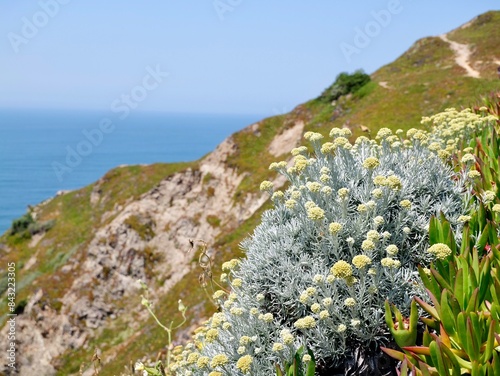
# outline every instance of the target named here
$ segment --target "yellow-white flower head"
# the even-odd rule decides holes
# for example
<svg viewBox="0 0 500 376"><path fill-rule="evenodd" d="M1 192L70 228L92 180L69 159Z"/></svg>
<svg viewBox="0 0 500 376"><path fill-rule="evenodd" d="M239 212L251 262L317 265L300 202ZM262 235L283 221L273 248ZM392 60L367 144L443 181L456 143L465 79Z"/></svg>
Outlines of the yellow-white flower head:
<svg viewBox="0 0 500 376"><path fill-rule="evenodd" d="M309 219L316 221L322 220L324 217L325 211L320 208L316 206L307 209L307 215Z"/></svg>
<svg viewBox="0 0 500 376"><path fill-rule="evenodd" d="M339 198L343 199L347 198L347 197L349 193L349 189L345 188L340 188L337 193L339 197Z"/></svg>
<svg viewBox="0 0 500 376"><path fill-rule="evenodd" d="M352 271L352 266L348 263L346 261L340 260L335 263L331 268L331 272L334 277L339 278L345 279L351 276L352 276L353 270Z"/></svg>
<svg viewBox="0 0 500 376"><path fill-rule="evenodd" d="M299 319L294 323L294 326L298 329L306 329L313 328L316 326L316 322L314 318L311 316L306 316L306 317Z"/></svg>
<svg viewBox="0 0 500 376"><path fill-rule="evenodd" d="M388 268L392 268L396 269L400 267L401 265L400 261L398 260L393 259L389 257L385 258L384 257L381 261L381 265Z"/></svg>
<svg viewBox="0 0 500 376"><path fill-rule="evenodd" d="M322 186L320 183L316 182L308 182L307 181L306 186L310 192L319 192L321 190Z"/></svg>
<svg viewBox="0 0 500 376"><path fill-rule="evenodd" d="M375 245L373 241L369 239L367 239L362 242L361 248L366 251L370 251L375 249Z"/></svg>
<svg viewBox="0 0 500 376"><path fill-rule="evenodd" d="M476 162L475 161L475 159L474 155L470 154L471 153L467 153L463 155L461 159L461 162L465 164L472 163Z"/></svg>
<svg viewBox="0 0 500 376"><path fill-rule="evenodd" d="M412 204L410 200L405 199L400 202L400 206L407 210L411 209Z"/></svg>
<svg viewBox="0 0 500 376"><path fill-rule="evenodd" d="M324 138L322 134L315 132L307 132L304 134L304 138L309 141L314 142L314 141L318 141Z"/></svg>
<svg viewBox="0 0 500 376"><path fill-rule="evenodd" d="M343 324L339 324L337 327L336 331L339 333L342 333L346 331L347 330L347 326Z"/></svg>
<svg viewBox="0 0 500 376"><path fill-rule="evenodd" d="M331 306L333 302L332 298L325 298L322 300L322 304L326 307L327 307Z"/></svg>
<svg viewBox="0 0 500 376"><path fill-rule="evenodd" d="M327 310L323 310L319 312L319 316L320 320L323 320L329 317L330 317L330 315L328 311Z"/></svg>
<svg viewBox="0 0 500 376"><path fill-rule="evenodd" d="M329 227L329 231L332 235L336 235L337 234L341 231L343 226L340 223L336 222L332 222L334 223L330 223Z"/></svg>
<svg viewBox="0 0 500 376"><path fill-rule="evenodd" d="M273 189L274 185L272 182L265 180L260 185L260 190L263 191L268 191Z"/></svg>
<svg viewBox="0 0 500 376"><path fill-rule="evenodd" d="M211 368L215 368L219 366L222 366L228 363L229 361L228 357L224 354L216 354L212 359L210 363Z"/></svg>
<svg viewBox="0 0 500 376"><path fill-rule="evenodd" d="M363 162L363 167L367 169L372 170L379 166L380 164L380 162L378 158L374 157L367 157Z"/></svg>
<svg viewBox="0 0 500 376"><path fill-rule="evenodd" d="M495 200L496 196L495 192L490 190L487 190L483 192L482 196L483 202L487 204Z"/></svg>
<svg viewBox="0 0 500 376"><path fill-rule="evenodd" d="M390 245L386 247L386 251L389 256L393 256L397 255L397 254L399 250L397 246L393 244Z"/></svg>
<svg viewBox="0 0 500 376"><path fill-rule="evenodd" d="M467 173L468 178L472 179L476 179L480 177L481 177L481 173L479 171L475 170L472 170Z"/></svg>
<svg viewBox="0 0 500 376"><path fill-rule="evenodd" d="M321 308L320 304L316 303L315 303L310 306L312 307L310 307L312 312L317 313L321 310Z"/></svg>
<svg viewBox="0 0 500 376"><path fill-rule="evenodd" d="M365 267L370 264L371 264L371 258L365 255L357 255L352 259L352 263L357 269L361 269Z"/></svg>
<svg viewBox="0 0 500 376"><path fill-rule="evenodd" d="M392 135L392 131L388 128L382 128L377 132L376 139L385 139L390 136Z"/></svg>
<svg viewBox="0 0 500 376"><path fill-rule="evenodd" d="M446 259L446 258L452 254L452 251L448 245L441 243L436 243L429 248L428 247L427 252L435 256L437 259L442 260Z"/></svg>
<svg viewBox="0 0 500 376"><path fill-rule="evenodd" d="M344 304L346 307L350 307L350 308L355 306L356 304L356 300L353 298L349 297L344 300Z"/></svg>

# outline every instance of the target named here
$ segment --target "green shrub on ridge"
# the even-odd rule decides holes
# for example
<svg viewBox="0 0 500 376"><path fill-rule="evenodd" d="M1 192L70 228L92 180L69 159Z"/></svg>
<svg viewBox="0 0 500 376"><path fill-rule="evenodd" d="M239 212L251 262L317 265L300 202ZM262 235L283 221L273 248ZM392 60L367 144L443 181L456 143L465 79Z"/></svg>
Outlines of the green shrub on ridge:
<svg viewBox="0 0 500 376"><path fill-rule="evenodd" d="M319 99L328 103L338 99L341 96L356 92L368 83L371 79L369 75L363 72L363 70L358 70L351 74L343 72L338 75L334 83L326 89L324 90Z"/></svg>

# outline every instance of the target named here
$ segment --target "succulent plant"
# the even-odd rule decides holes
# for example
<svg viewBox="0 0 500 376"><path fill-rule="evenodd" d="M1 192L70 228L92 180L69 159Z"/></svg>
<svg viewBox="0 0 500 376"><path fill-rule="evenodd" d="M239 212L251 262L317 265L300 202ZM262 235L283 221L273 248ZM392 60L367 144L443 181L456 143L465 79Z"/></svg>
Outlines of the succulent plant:
<svg viewBox="0 0 500 376"><path fill-rule="evenodd" d="M448 231L448 221L433 219L430 231L431 244L452 250L448 256L436 259L429 273L420 268L420 274L432 303L432 305L417 297L414 301L430 316L420 318L426 326L422 345L416 346L417 324L415 318L417 310L415 302L412 305L412 316L407 327L401 329L401 315L398 309L393 307L398 325L394 325L388 302L386 305L386 315L387 323L398 345L402 348L403 352L385 349L388 354L400 360L405 371L401 370L401 375L407 375L410 369L413 375L461 375L466 373L473 375L500 375L500 369L500 249L500 243L497 232L498 226L483 208L472 215L469 223L465 226L459 255L455 255L456 246L452 233Z"/></svg>
<svg viewBox="0 0 500 376"><path fill-rule="evenodd" d="M434 216L431 220L429 235L431 246L428 250L437 257L430 269L418 269L432 304L416 297L412 303L410 320L402 327L403 319L398 309L386 302L386 320L391 333L403 352L384 348L386 353L401 361L400 375L414 375L500 375L500 243L498 236L500 232L499 219L500 208L497 188L499 184L499 159L498 138L494 125L485 129L479 137L471 139L460 160L461 165L473 166L474 178L471 183L473 196L469 200L479 203L476 210L460 219L466 223L459 248L456 243L450 224L442 214L439 220ZM428 315L420 319L426 325L421 344L417 345L416 302ZM393 312L396 319L393 323ZM480 112L486 112L484 107Z"/></svg>

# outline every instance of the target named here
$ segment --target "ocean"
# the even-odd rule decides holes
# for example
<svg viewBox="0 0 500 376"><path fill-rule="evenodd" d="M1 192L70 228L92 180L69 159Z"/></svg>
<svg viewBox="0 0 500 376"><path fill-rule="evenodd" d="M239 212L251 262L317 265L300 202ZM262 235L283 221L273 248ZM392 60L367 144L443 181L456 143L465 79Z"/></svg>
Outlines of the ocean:
<svg viewBox="0 0 500 376"><path fill-rule="evenodd" d="M123 120L109 116L109 112L86 111L16 110L0 110L0 234L5 232L11 225L12 221L26 213L28 205L34 205L55 195L58 191L77 189L96 181L109 170L123 164L149 164L159 162L193 161L213 150L220 142L233 133L263 118L263 115L227 115L177 114L146 112L132 112Z"/></svg>

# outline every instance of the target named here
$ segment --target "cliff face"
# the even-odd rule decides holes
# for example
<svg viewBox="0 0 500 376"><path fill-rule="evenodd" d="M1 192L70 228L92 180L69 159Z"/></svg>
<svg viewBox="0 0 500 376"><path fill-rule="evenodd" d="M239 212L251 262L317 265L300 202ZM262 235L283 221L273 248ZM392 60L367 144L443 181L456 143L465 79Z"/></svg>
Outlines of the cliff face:
<svg viewBox="0 0 500 376"><path fill-rule="evenodd" d="M148 318L143 309L138 303L139 287L137 279L147 282L153 297L164 295L196 265L192 260L194 256L190 246L190 239L201 239L208 244L213 244L217 236L232 229L250 217L268 198L260 193L247 193L238 201L233 200L236 192L246 174L228 166L228 159L238 150L231 136L202 160L196 169L190 168L170 175L153 188L136 199L129 199L125 204L115 206L112 211L104 213L104 225L98 228L85 246L81 247L54 275L55 280L72 280L60 300L58 310L46 303L44 288L35 289L17 323L18 357L21 375L52 375L56 373L57 358L69 350L84 347L102 331L106 324L119 317L132 334L140 332L142 322ZM288 151L298 143L302 134L304 123L299 121L273 140L269 149L273 155L280 154L279 150ZM102 179L93 186L88 205L98 207L106 194L102 187ZM258 135L261 126L258 122L243 131ZM284 184L281 180L275 181L276 187ZM6 326L0 334L6 336ZM112 351L106 357L113 358ZM103 362L110 360L104 357Z"/></svg>

